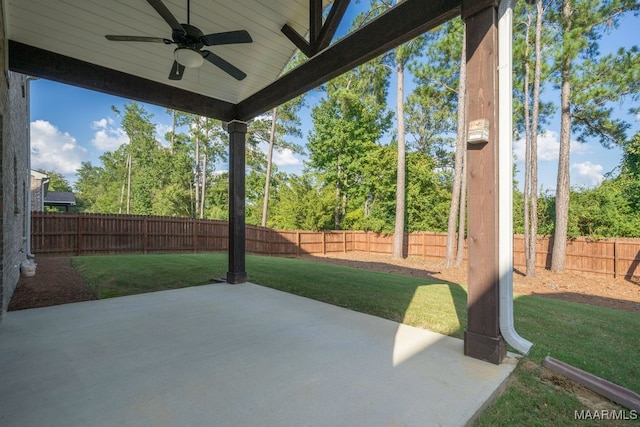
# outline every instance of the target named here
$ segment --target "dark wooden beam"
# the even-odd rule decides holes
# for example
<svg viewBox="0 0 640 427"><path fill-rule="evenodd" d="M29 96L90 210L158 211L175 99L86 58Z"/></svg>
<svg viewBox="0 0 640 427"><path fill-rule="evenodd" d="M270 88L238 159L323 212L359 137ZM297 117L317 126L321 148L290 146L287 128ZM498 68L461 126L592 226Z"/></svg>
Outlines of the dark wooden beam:
<svg viewBox="0 0 640 427"><path fill-rule="evenodd" d="M406 0L360 29L319 53L305 63L283 76L275 82L238 104L237 119L245 121L249 120L350 70L390 50L459 15L461 4L461 0L434 0L426 2L422 0Z"/></svg>
<svg viewBox="0 0 640 427"><path fill-rule="evenodd" d="M323 13L322 0L309 0L309 11L310 15L309 18L310 26L309 39L312 51L318 53L318 48L317 43L322 27L322 23L323 19L322 15Z"/></svg>
<svg viewBox="0 0 640 427"><path fill-rule="evenodd" d="M464 350L466 355L499 365L506 355L506 345L499 328L499 282L498 251L498 100L498 15L496 7L488 6L466 18L467 66L467 114L468 126L477 132L469 132L467 150L468 168L468 325L465 334ZM474 0L465 0L465 4L474 2Z"/></svg>
<svg viewBox="0 0 640 427"><path fill-rule="evenodd" d="M309 42L286 23L281 29L282 33L286 35L302 52L306 56L310 58L314 56L322 50L328 47L343 17L350 0L336 0L333 4L329 14L323 25L322 21L322 0L309 0L309 12L310 16L309 31Z"/></svg>
<svg viewBox="0 0 640 427"><path fill-rule="evenodd" d="M287 23L281 28L281 32L289 38L289 39L305 56L310 57L314 56L314 53L310 44L300 35L291 27Z"/></svg>
<svg viewBox="0 0 640 427"><path fill-rule="evenodd" d="M233 284L244 283L247 279L245 264L245 150L247 123L234 121L228 124L229 142L229 234L227 282Z"/></svg>
<svg viewBox="0 0 640 427"><path fill-rule="evenodd" d="M318 37L317 43L318 51L322 50L328 47L335 34L336 31L343 18L349 4L351 0L335 0L327 17Z"/></svg>
<svg viewBox="0 0 640 427"><path fill-rule="evenodd" d="M489 7L498 7L501 0L475 0L471 1L462 1L461 17L466 20L466 19L474 14L487 9Z"/></svg>
<svg viewBox="0 0 640 427"><path fill-rule="evenodd" d="M179 110L226 121L232 120L235 116L235 105L224 101L207 97L202 95L93 64L10 40L9 41L9 69L24 74L47 79L80 87Z"/></svg>

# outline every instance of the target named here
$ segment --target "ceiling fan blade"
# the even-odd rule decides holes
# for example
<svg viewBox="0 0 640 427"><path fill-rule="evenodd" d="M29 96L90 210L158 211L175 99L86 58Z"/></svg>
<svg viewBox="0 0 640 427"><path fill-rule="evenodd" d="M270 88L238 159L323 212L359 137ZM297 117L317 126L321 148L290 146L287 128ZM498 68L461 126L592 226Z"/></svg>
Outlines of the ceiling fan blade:
<svg viewBox="0 0 640 427"><path fill-rule="evenodd" d="M173 30L179 32L184 33L185 31L181 24L177 20L175 17L164 4L161 0L146 0L156 11L169 25Z"/></svg>
<svg viewBox="0 0 640 427"><path fill-rule="evenodd" d="M176 61L174 61L173 65L170 72L169 79L172 80L181 80L183 76L186 67L180 64Z"/></svg>
<svg viewBox="0 0 640 427"><path fill-rule="evenodd" d="M215 54L209 51L201 51L203 57L207 60L227 73L233 77L237 80L243 80L247 75L242 71L222 58Z"/></svg>
<svg viewBox="0 0 640 427"><path fill-rule="evenodd" d="M204 45L209 46L230 44L247 43L252 43L253 41L249 33L245 30L239 30L237 31L233 31L210 34L202 36L200 40Z"/></svg>
<svg viewBox="0 0 640 427"><path fill-rule="evenodd" d="M134 36L114 35L107 35L105 36L109 41L142 42L151 42L160 43L171 44L174 42L168 39L155 37Z"/></svg>

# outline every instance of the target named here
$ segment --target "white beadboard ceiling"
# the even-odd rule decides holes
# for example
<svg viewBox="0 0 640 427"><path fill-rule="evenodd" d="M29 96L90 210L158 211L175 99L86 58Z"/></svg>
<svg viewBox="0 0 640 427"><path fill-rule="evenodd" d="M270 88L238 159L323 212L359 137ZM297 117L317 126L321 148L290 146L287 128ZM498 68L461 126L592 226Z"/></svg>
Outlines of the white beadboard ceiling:
<svg viewBox="0 0 640 427"><path fill-rule="evenodd" d="M206 61L199 69L187 69L182 80L174 81L168 79L173 60L174 45L154 43L108 41L104 36L108 34L159 37L171 39L171 28L146 0L3 0L5 9L6 37L11 40L87 62L228 102L236 104L267 86L276 80L296 50L295 46L280 30L287 23L300 34L307 34L309 25L309 0L191 0L191 24L201 29L206 34L244 29L250 33L254 43L233 45L205 47L247 73L245 80L238 81ZM187 0L163 0L166 6L180 23L187 23ZM325 0L325 6L332 2Z"/></svg>

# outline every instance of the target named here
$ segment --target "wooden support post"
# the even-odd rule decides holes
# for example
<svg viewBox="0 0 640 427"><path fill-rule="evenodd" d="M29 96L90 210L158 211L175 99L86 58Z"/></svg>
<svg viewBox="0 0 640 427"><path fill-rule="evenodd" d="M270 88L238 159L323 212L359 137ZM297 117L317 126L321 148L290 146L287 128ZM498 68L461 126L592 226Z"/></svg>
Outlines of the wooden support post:
<svg viewBox="0 0 640 427"><path fill-rule="evenodd" d="M245 148L247 124L243 122L233 121L228 124L228 130L230 139L229 148L229 230L228 263L227 282L233 284L244 283L247 279L245 268Z"/></svg>
<svg viewBox="0 0 640 427"><path fill-rule="evenodd" d="M467 62L467 125L476 135L468 134L468 248L468 326L465 332L464 347L465 355L497 364L501 363L506 355L506 345L499 328L498 210L498 29L498 0L463 0L462 17L466 24Z"/></svg>

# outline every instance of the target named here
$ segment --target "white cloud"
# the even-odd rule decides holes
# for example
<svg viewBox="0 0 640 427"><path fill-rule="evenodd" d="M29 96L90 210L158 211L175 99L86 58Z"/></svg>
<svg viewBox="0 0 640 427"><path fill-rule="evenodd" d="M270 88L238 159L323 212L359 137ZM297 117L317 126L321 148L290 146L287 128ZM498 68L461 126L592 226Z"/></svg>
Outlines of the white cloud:
<svg viewBox="0 0 640 427"><path fill-rule="evenodd" d="M559 134L554 131L546 131L539 135L537 140L538 148L538 161L550 161L557 160L559 156L559 149L560 145L559 140ZM525 159L525 139L520 139L513 142L513 150L517 161L523 162ZM570 150L572 154L586 154L589 150L588 145L572 140L570 146Z"/></svg>
<svg viewBox="0 0 640 427"><path fill-rule="evenodd" d="M92 128L97 129L101 129L106 128L110 121L114 121L112 119L108 118L103 118L101 119L92 123Z"/></svg>
<svg viewBox="0 0 640 427"><path fill-rule="evenodd" d="M111 118L103 118L92 123L92 128L97 129L91 142L96 148L102 151L115 151L120 145L129 143L129 139L123 129L115 126L115 121Z"/></svg>
<svg viewBox="0 0 640 427"><path fill-rule="evenodd" d="M274 149L273 154L273 163L277 166L297 166L302 165L302 160L297 157L296 156L291 149L286 148L281 150L279 149ZM261 142L259 145L259 148L263 153L268 154L268 150L269 144L265 142Z"/></svg>
<svg viewBox="0 0 640 427"><path fill-rule="evenodd" d="M31 141L31 163L33 169L42 169L55 171L60 173L70 180L74 179L77 169L81 166L81 162L87 157L87 150L78 144L75 138L68 133L60 131L57 127L47 121L39 120L30 123Z"/></svg>
<svg viewBox="0 0 640 427"><path fill-rule="evenodd" d="M594 164L589 161L584 161L586 162L572 164L571 169L576 171L578 175L575 180L578 185L583 185L589 187L593 187L598 185L602 182L604 178L603 173L603 166L598 164Z"/></svg>
<svg viewBox="0 0 640 427"><path fill-rule="evenodd" d="M274 150L273 157L273 163L278 166L297 166L302 164L302 161L295 156L291 149L286 148L282 150Z"/></svg>
<svg viewBox="0 0 640 427"><path fill-rule="evenodd" d="M163 145L167 145L167 142L165 138L165 135L172 130L172 126L170 125L165 125L161 123L156 123L155 127L156 137Z"/></svg>

